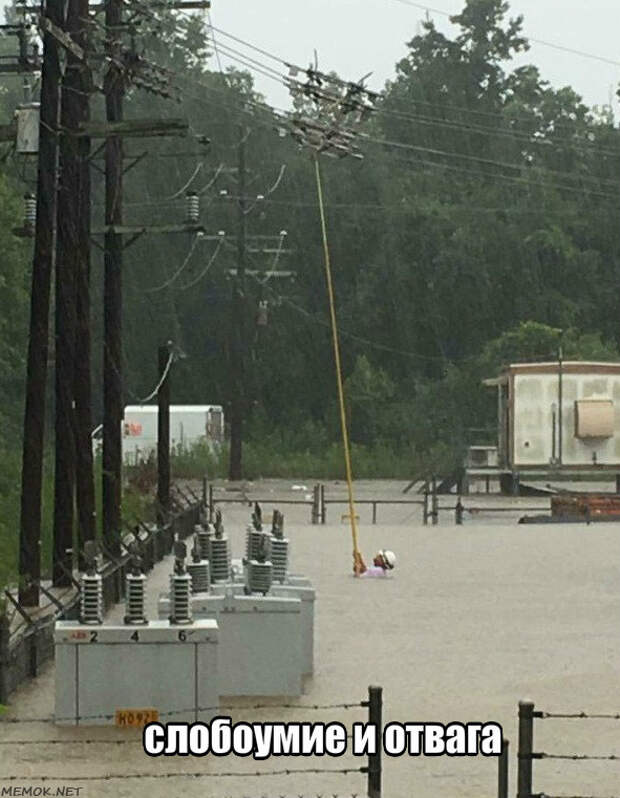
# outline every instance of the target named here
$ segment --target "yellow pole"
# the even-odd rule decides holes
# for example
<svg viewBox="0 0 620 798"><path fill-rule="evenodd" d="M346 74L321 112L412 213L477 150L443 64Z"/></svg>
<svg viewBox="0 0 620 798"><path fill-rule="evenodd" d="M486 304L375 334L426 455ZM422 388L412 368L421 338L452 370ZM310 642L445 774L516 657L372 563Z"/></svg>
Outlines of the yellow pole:
<svg viewBox="0 0 620 798"><path fill-rule="evenodd" d="M319 159L318 153L315 157L315 165L317 188L322 231L326 277L330 308L332 335L337 378L340 413L348 495L349 512L353 545L354 572L357 577L365 568L359 548L353 491L352 472L345 406L338 334L328 241Z"/></svg>

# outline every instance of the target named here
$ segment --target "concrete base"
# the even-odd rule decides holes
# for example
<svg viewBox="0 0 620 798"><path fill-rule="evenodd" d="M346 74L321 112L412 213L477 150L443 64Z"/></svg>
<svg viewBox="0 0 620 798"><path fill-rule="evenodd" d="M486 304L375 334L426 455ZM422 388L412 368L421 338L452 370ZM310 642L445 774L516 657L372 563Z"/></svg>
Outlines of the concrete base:
<svg viewBox="0 0 620 798"><path fill-rule="evenodd" d="M302 692L302 674L304 670L302 659L302 641L303 625L301 619L302 600L291 597L230 595L212 593L192 595L192 611L195 618L212 618L216 620L220 631L219 666L219 682L220 696L299 696ZM169 598L164 595L158 602L159 617L166 617L169 612ZM241 587L228 586L228 594Z"/></svg>
<svg viewBox="0 0 620 798"><path fill-rule="evenodd" d="M302 677L312 676L314 669L314 616L315 594L314 588L305 586L297 586L293 584L273 584L269 596L301 599L300 621L302 626ZM231 586L219 585L213 585L211 593L217 595L225 595L226 591ZM244 595L242 583L234 583L232 586L234 590L234 594L240 596ZM192 603L193 617L200 617L199 602ZM300 581L310 581L300 577Z"/></svg>
<svg viewBox="0 0 620 798"><path fill-rule="evenodd" d="M55 630L56 686L55 699L55 723L62 725L115 725L115 711L130 709L156 709L162 722L190 722L210 720L217 714L217 710L203 710L199 708L217 707L219 694L218 677L218 650L219 632L216 620L200 620L191 625L173 626L165 619L142 626L110 626L82 625L74 621L58 621Z"/></svg>

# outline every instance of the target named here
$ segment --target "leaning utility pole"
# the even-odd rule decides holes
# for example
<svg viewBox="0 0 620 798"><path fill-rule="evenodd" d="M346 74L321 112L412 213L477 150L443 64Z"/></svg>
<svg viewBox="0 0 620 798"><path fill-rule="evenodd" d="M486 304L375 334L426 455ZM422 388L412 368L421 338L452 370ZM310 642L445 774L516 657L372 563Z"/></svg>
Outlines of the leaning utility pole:
<svg viewBox="0 0 620 798"><path fill-rule="evenodd" d="M245 331L246 325L245 313L246 307L245 270L246 248L246 198L245 194L246 176L245 142L248 134L243 125L239 125L238 163L238 222L237 245L237 274L232 283L232 302L230 348L231 366L231 420L229 480L234 481L242 480L242 449L243 425L246 408L246 397L244 375L244 366L246 339Z"/></svg>
<svg viewBox="0 0 620 798"><path fill-rule="evenodd" d="M122 277L123 243L122 236L113 227L122 224L123 158L122 136L107 135L105 147L105 223L107 227L104 244L104 319L103 386L104 411L103 426L103 470L102 483L103 505L103 543L112 554L120 554L122 454L121 426L123 414L122 355ZM105 7L106 49L110 60L104 84L107 124L121 123L123 117L124 76L121 67L120 39L123 13L123 0L108 0Z"/></svg>
<svg viewBox="0 0 620 798"><path fill-rule="evenodd" d="M19 602L25 606L39 606L41 513L41 499L48 344L49 307L51 276L54 263L58 153L57 131L59 124L60 97L59 86L61 74L58 43L48 30L43 35L43 62L41 80L37 205L32 278L30 322L27 363L22 465L19 562ZM63 3L59 0L47 0L43 18L59 28L63 23Z"/></svg>

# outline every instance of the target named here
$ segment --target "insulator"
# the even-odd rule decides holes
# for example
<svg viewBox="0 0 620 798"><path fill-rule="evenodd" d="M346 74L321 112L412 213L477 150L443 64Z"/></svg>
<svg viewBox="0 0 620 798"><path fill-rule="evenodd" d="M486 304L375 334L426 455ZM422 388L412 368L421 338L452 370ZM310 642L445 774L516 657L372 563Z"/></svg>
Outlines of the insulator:
<svg viewBox="0 0 620 798"><path fill-rule="evenodd" d="M273 567L271 561L261 562L252 560L247 563L246 570L245 594L261 593L265 595L269 592L273 579Z"/></svg>
<svg viewBox="0 0 620 798"><path fill-rule="evenodd" d="M126 595L125 599L126 609L126 614L124 620L125 624L147 624L145 613L145 592L146 578L144 574L133 574L129 573L126 577Z"/></svg>
<svg viewBox="0 0 620 798"><path fill-rule="evenodd" d="M187 571L191 577L192 581L191 588L192 594L209 592L210 586L210 566L209 561L204 559L198 562L192 562L187 564Z"/></svg>
<svg viewBox="0 0 620 798"><path fill-rule="evenodd" d="M187 624L192 622L191 606L191 602L190 598L192 581L189 573L177 574L175 573L170 576L170 624Z"/></svg>
<svg viewBox="0 0 620 798"><path fill-rule="evenodd" d="M36 223L36 208L37 202L35 196L29 193L24 196L24 227L33 231Z"/></svg>
<svg viewBox="0 0 620 798"><path fill-rule="evenodd" d="M286 580L288 572L289 548L289 540L285 538L281 538L272 536L271 541L271 553L270 557L273 567L273 582L284 583Z"/></svg>
<svg viewBox="0 0 620 798"><path fill-rule="evenodd" d="M210 543L210 554L209 558L211 583L224 582L228 581L230 577L231 558L228 539L225 535L219 538L211 538Z"/></svg>
<svg viewBox="0 0 620 798"><path fill-rule="evenodd" d="M200 201L199 196L195 193L188 193L186 196L186 221L191 224L197 224L199 220L200 210Z"/></svg>
<svg viewBox="0 0 620 798"><path fill-rule="evenodd" d="M264 300L259 302L257 314L256 321L257 326L268 326L268 302Z"/></svg>
<svg viewBox="0 0 620 798"><path fill-rule="evenodd" d="M197 537L201 560L208 560L210 555L209 545L212 535L212 530L209 524L201 524L194 527L195 536Z"/></svg>
<svg viewBox="0 0 620 798"><path fill-rule="evenodd" d="M103 584L101 574L83 574L81 578L81 600L80 607L82 624L103 624Z"/></svg>
<svg viewBox="0 0 620 798"><path fill-rule="evenodd" d="M269 536L263 531L256 530L252 525L248 525L246 539L246 560L256 560L267 559L269 554Z"/></svg>

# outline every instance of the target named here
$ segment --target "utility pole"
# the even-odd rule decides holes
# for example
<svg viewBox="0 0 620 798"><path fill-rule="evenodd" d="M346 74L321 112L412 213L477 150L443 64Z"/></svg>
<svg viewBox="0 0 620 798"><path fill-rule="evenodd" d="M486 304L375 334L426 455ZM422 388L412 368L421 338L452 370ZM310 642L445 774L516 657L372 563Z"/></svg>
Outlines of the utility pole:
<svg viewBox="0 0 620 798"><path fill-rule="evenodd" d="M94 539L94 493L92 455L90 436L90 359L89 242L90 218L89 138L78 138L79 126L89 119L89 84L87 63L69 50L67 54L67 65L62 85L61 109L60 172L58 202L58 232L56 254L56 432L53 584L68 587L74 562L72 555L76 488L78 483L78 553L82 550L84 542ZM88 16L88 0L69 0L65 30L79 47L86 48L87 38L83 21Z"/></svg>
<svg viewBox="0 0 620 798"><path fill-rule="evenodd" d="M246 319L245 263L246 259L246 154L245 145L248 134L242 124L239 128L238 163L238 222L237 245L237 274L232 283L232 302L230 347L231 365L231 421L229 478L232 481L242 480L242 446L244 417L246 409L245 373Z"/></svg>
<svg viewBox="0 0 620 798"><path fill-rule="evenodd" d="M80 199L80 206L77 218L77 281L75 366L74 375L76 469L76 492L78 521L77 534L79 571L85 570L86 565L83 555L85 543L96 538L96 518L92 437L91 333L90 306L90 247L91 225L90 137L85 135L77 138L78 195ZM78 126L87 124L90 118L89 97L92 87L91 74L86 64L82 64L76 75L77 120ZM78 24L73 38L84 50L90 46L87 28L82 21L88 17L88 0L76 0L78 11Z"/></svg>
<svg viewBox="0 0 620 798"><path fill-rule="evenodd" d="M104 315L103 390L104 408L103 431L103 472L102 483L103 505L103 542L111 553L120 554L122 454L121 426L123 413L122 356L122 237L115 229L106 229L104 245ZM106 48L110 60L104 84L107 124L121 123L123 117L124 76L119 66L123 0L108 0L105 6ZM107 135L105 147L105 225L111 226L122 225L123 156L122 136Z"/></svg>
<svg viewBox="0 0 620 798"><path fill-rule="evenodd" d="M49 301L54 255L56 220L58 145L57 132L59 123L60 97L59 85L61 75L58 44L48 30L43 35L43 60L41 80L37 204L32 279L30 324L28 345L22 464L19 563L19 602L25 606L39 606L41 514L41 499L45 406L48 352ZM48 0L43 16L51 23L62 28L63 17L61 0Z"/></svg>
<svg viewBox="0 0 620 798"><path fill-rule="evenodd" d="M158 463L157 514L161 524L166 523L170 508L170 371L172 352L171 343L158 348L159 388L157 393L158 403L158 434L157 441Z"/></svg>
<svg viewBox="0 0 620 798"><path fill-rule="evenodd" d="M76 134L81 102L76 91L79 85L77 74L82 65L72 53L68 53L61 89L61 129L59 159L58 224L56 248L55 313L55 457L54 484L53 561L52 579L54 586L68 586L71 582L74 517L76 459L75 434L74 399L78 254L78 220L80 216L79 175ZM70 35L83 25L79 19L79 11L76 0L69 0L65 28Z"/></svg>

